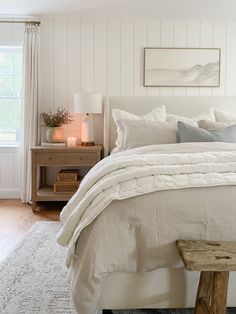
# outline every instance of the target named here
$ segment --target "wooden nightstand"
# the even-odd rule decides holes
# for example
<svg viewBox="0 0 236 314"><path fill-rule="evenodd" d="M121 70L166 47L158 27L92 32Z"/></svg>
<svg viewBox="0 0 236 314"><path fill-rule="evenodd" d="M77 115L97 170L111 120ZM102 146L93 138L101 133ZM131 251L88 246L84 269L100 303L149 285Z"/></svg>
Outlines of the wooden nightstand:
<svg viewBox="0 0 236 314"><path fill-rule="evenodd" d="M73 194L74 193L54 193L52 186L47 186L46 181L46 168L50 166L51 167L59 166L66 167L74 166L72 167L94 166L97 162L101 160L102 156L102 145L96 145L92 146L60 147L45 147L39 146L31 149L32 163L32 208L34 212L37 206L37 202L44 201L68 201Z"/></svg>

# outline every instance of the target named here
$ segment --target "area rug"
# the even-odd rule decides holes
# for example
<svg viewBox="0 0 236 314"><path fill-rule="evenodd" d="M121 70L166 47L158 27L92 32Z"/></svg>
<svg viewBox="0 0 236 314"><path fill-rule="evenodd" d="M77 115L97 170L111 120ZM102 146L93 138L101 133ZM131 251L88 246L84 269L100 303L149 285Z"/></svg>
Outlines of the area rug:
<svg viewBox="0 0 236 314"><path fill-rule="evenodd" d="M37 222L30 230L21 242L17 246L13 252L5 259L0 263L0 313L15 314L20 314L43 313L41 314L56 313L64 314L77 313L74 309L70 295L67 278L67 269L65 265L66 255L65 250L56 243L56 235L60 228L60 223L56 222Z"/></svg>
<svg viewBox="0 0 236 314"><path fill-rule="evenodd" d="M65 265L66 255L66 250L56 243L56 235L61 227L59 222L37 222L30 230L23 239L9 255L0 264L0 313L3 314L66 314L77 313L74 309L70 294L67 278L67 269ZM186 310L129 310L121 311L115 310L111 312L115 314L193 314L192 310L184 309ZM231 314L236 314L235 309L231 309L227 312Z"/></svg>

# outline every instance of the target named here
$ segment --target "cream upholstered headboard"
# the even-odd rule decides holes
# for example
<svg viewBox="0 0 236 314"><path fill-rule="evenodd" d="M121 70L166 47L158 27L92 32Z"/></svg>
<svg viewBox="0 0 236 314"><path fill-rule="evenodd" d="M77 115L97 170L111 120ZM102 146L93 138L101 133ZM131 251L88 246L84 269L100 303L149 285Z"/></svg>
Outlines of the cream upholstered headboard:
<svg viewBox="0 0 236 314"><path fill-rule="evenodd" d="M161 97L143 96L139 97L135 96L111 96L106 99L104 106L104 149L105 157L109 153L114 146L117 134L115 124L112 118L112 109L115 108L121 109L138 115L142 115L150 111L156 107L162 105L166 105L166 111L170 113L190 117L194 116L207 110L211 108L215 108L230 112L236 114L236 97Z"/></svg>

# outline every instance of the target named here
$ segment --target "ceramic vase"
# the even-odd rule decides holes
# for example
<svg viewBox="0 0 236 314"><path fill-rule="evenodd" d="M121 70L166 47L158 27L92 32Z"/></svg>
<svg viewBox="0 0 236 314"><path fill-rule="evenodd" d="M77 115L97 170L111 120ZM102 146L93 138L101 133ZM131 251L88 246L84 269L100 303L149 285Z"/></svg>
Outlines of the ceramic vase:
<svg viewBox="0 0 236 314"><path fill-rule="evenodd" d="M47 142L52 143L58 143L63 142L64 138L64 132L62 127L47 127L46 130L46 136Z"/></svg>

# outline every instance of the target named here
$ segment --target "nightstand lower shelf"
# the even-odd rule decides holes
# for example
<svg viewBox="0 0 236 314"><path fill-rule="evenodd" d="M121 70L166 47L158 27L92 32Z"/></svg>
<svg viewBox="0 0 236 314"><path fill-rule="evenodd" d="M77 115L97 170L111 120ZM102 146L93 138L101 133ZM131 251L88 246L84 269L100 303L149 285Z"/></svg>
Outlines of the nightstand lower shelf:
<svg viewBox="0 0 236 314"><path fill-rule="evenodd" d="M32 201L32 207L33 211L36 211L37 206L37 202L50 201L68 201L75 192L68 192L58 193L60 192L55 193L54 190L53 186L46 186L38 189L34 198Z"/></svg>
<svg viewBox="0 0 236 314"><path fill-rule="evenodd" d="M68 192L58 193L60 192L55 193L53 189L53 186L48 186L38 189L37 194L36 192L36 197L35 201L68 201L70 198L75 192Z"/></svg>

